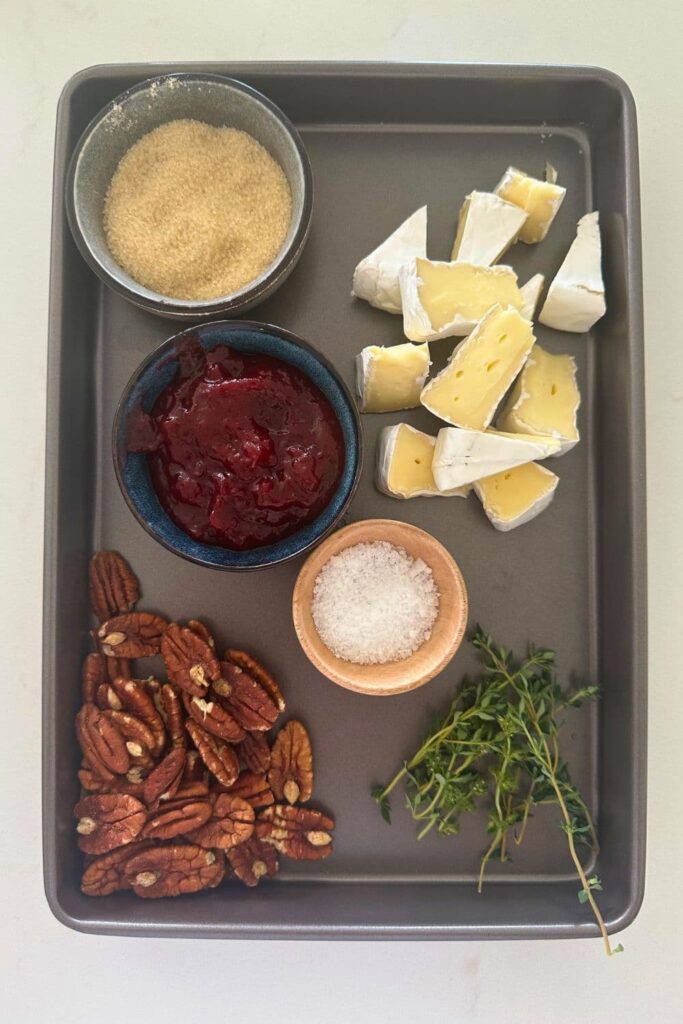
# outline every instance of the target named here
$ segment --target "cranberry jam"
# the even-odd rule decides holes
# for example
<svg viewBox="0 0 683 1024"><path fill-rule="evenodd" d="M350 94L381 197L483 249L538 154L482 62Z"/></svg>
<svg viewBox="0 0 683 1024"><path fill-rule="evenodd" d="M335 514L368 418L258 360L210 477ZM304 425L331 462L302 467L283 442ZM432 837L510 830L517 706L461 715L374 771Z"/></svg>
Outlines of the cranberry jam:
<svg viewBox="0 0 683 1024"><path fill-rule="evenodd" d="M178 346L178 369L172 382L160 393L149 415L140 410L130 418L127 450L146 453L153 485L165 511L181 529L198 541L237 550L253 549L278 541L312 522L325 508L337 488L344 466L344 447L341 429L332 407L320 390L301 371L274 357L241 353L223 344L206 353L195 337Z"/></svg>

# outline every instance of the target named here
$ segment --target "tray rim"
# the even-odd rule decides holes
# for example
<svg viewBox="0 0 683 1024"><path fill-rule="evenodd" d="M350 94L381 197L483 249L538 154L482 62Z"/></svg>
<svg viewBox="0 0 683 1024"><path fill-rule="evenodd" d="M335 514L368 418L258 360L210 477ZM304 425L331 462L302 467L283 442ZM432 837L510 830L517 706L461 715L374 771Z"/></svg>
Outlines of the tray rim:
<svg viewBox="0 0 683 1024"><path fill-rule="evenodd" d="M635 684L631 766L633 827L629 839L629 897L606 925L611 935L630 925L641 908L645 887L647 784L647 560L645 416L641 224L636 99L621 75L600 66L584 65L430 61L200 61L103 62L79 69L65 83L57 104L53 166L49 281L46 425L57 426L61 383L58 373L63 348L59 325L63 304L57 258L65 234L63 190L67 164L64 127L68 120L67 106L80 84L105 75L126 72L144 77L194 70L232 75L337 76L484 78L499 81L521 76L540 81L550 77L569 82L589 76L614 90L621 100L623 115L625 192L627 305L633 333L641 342L633 347L629 386L631 410L638 430L630 430L628 457L637 485L630 494L632 516L633 632L630 641L630 656ZM44 889L49 908L60 923L75 930L93 934L253 938L467 939L595 937L598 926L552 926L547 924L430 926L431 935L422 925L312 925L217 928L211 925L129 925L109 921L81 920L67 912L60 902L55 868L53 827L56 813L50 768L55 756L53 718L56 710L53 677L56 637L53 629L56 592L57 523L49 511L57 502L59 431L54 429L46 435L44 554L43 558L42 741L42 841Z"/></svg>

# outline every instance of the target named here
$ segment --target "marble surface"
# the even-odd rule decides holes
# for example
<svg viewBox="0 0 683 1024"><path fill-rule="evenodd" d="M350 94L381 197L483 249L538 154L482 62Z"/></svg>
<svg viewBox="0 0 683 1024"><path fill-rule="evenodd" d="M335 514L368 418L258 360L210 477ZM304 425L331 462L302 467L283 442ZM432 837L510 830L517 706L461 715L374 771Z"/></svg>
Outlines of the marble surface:
<svg viewBox="0 0 683 1024"><path fill-rule="evenodd" d="M683 910L683 888L680 883L683 699L677 651L681 631L683 379L680 318L682 209L678 182L683 159L680 48L683 20L681 0L660 0L644 8L640 0L515 1L391 0L255 0L247 5L221 0L190 4L172 0L59 0L2 0L0 40L0 256L4 354L0 386L1 649L5 716L1 759L4 777L0 792L0 986L7 1020L110 1024L162 1015L168 1023L207 1019L343 1022L440 1020L513 1024L543 1019L562 1024L642 1021L648 1015L661 1024L682 1020L680 915ZM44 447L44 400L51 167L55 108L60 89L76 69L99 62L186 59L435 59L597 64L625 76L635 95L640 117L645 277L649 479L650 681L649 856L645 904L635 923L621 937L627 952L608 962L598 942L490 943L475 944L225 943L99 938L68 932L51 917L42 891L40 834L40 638Z"/></svg>

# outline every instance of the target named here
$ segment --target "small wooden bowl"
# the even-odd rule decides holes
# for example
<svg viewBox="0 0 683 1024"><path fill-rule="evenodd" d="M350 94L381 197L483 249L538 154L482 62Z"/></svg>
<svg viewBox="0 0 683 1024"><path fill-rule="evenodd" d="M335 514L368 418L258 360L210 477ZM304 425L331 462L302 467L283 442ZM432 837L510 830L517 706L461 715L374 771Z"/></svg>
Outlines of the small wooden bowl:
<svg viewBox="0 0 683 1024"><path fill-rule="evenodd" d="M467 624L468 602L466 587L460 570L448 551L430 534L410 524L386 519L371 519L354 523L334 533L310 554L299 573L294 589L292 602L294 626L303 650L316 668L330 680L350 690L375 696L385 696L407 692L425 684L440 672L451 660L461 644ZM439 612L430 637L415 653L406 659L379 665L359 665L336 657L320 639L313 620L311 610L314 583L323 565L342 550L355 544L381 540L402 547L414 558L420 558L431 568L440 597Z"/></svg>

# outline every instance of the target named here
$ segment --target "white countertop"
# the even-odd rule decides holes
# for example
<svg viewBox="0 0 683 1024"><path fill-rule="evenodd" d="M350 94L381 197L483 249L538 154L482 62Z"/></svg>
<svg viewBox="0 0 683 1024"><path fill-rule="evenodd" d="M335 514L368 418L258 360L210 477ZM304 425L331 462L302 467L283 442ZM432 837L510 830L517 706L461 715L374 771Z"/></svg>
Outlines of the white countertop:
<svg viewBox="0 0 683 1024"><path fill-rule="evenodd" d="M0 618L4 707L0 833L0 984L5 1020L108 1024L159 1018L169 1023L208 1020L342 1023L456 1021L510 1024L548 1020L556 1024L637 1023L648 1017L662 1024L683 1020L680 923L683 906L680 859L683 848L683 685L677 639L681 636L683 486L680 447L683 440L683 337L680 323L682 210L679 181L683 161L681 44L683 16L682 0L601 0L547 1L369 0L274 0L181 2L177 0L3 0L0 36L0 181L0 247L4 358L0 380L2 611ZM637 920L621 937L627 952L607 961L598 941L518 943L237 943L103 938L70 933L50 915L42 890L40 802L40 641L47 288L53 132L57 97L67 77L84 66L103 62L173 60L361 59L499 61L604 65L622 75L635 93L639 113L645 270L649 485L650 683L649 843L646 900Z"/></svg>

